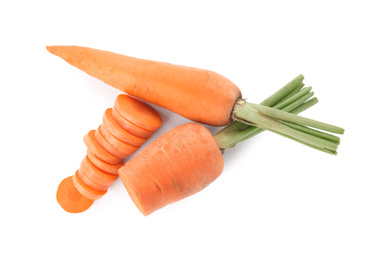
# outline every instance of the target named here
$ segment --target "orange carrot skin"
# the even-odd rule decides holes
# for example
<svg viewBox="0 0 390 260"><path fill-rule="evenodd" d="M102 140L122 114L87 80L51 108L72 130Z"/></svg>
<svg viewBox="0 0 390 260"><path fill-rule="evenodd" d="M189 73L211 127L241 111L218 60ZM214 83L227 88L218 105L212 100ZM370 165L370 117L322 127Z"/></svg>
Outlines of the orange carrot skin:
<svg viewBox="0 0 390 260"><path fill-rule="evenodd" d="M123 91L128 94L172 111L194 121L210 125L219 126L223 126L231 122L231 113L236 100L241 97L241 93L238 87L232 82L223 76L212 71L167 63L134 58L111 52L84 47L74 46L47 46L47 50L53 54L58 56L67 62L92 76L101 80L109 85Z"/></svg>
<svg viewBox="0 0 390 260"><path fill-rule="evenodd" d="M212 135L204 126L194 123L189 123L177 127L163 134L141 151L118 171L120 177L131 198L138 208L145 216L169 204L194 194L205 188L217 178L222 173L223 167L223 157Z"/></svg>

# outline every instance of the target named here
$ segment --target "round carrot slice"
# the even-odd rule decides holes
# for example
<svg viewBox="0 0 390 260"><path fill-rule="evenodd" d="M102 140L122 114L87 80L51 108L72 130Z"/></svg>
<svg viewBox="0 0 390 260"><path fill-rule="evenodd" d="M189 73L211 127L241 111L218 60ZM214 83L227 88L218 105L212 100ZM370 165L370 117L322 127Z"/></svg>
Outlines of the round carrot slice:
<svg viewBox="0 0 390 260"><path fill-rule="evenodd" d="M74 177L70 176L61 181L58 187L56 197L59 204L64 210L70 213L78 213L82 212L86 210L93 204L94 200L86 197L79 192L76 188L74 184L72 178Z"/></svg>
<svg viewBox="0 0 390 260"><path fill-rule="evenodd" d="M110 109L107 109L103 117L103 121L102 126L104 127L117 138L124 142L134 146L141 146L146 140L146 139L138 137L128 132L124 129L113 119L112 112L112 108L108 108Z"/></svg>
<svg viewBox="0 0 390 260"><path fill-rule="evenodd" d="M77 170L74 176L73 174L73 179L74 185L79 192L86 197L92 200L100 199L102 197L106 194L107 190L103 191L101 191L95 190L89 187L80 179L78 171Z"/></svg>
<svg viewBox="0 0 390 260"><path fill-rule="evenodd" d="M120 94L117 98L114 104L114 106L121 115L129 121L138 126L147 130L155 131L162 125L162 120L160 116L155 109L146 103L140 100L134 98L124 94Z"/></svg>
<svg viewBox="0 0 390 260"><path fill-rule="evenodd" d="M112 115L115 121L124 129L130 133L134 134L136 136L147 139L151 137L153 135L154 131L150 131L137 126L132 123L119 114L115 107L113 107L112 110Z"/></svg>
<svg viewBox="0 0 390 260"><path fill-rule="evenodd" d="M103 171L96 167L87 156L82 160L80 168L90 179L99 184L105 186L109 186L114 183L118 176L117 174L111 174Z"/></svg>
<svg viewBox="0 0 390 260"><path fill-rule="evenodd" d="M88 177L88 176L84 171L84 169L80 168L78 171L79 176L80 178L83 182L85 184L92 189L99 191L103 191L107 190L109 186L105 186L98 183L97 183Z"/></svg>
<svg viewBox="0 0 390 260"><path fill-rule="evenodd" d="M95 166L103 171L104 171L111 174L118 174L118 170L124 165L123 159L120 163L116 164L110 164L102 160L97 157L89 150L87 150L87 155L88 157Z"/></svg>
<svg viewBox="0 0 390 260"><path fill-rule="evenodd" d="M114 147L119 150L128 155L125 157L127 157L135 152L140 148L126 143L118 139L109 132L105 127L101 126L99 128L100 132L107 141L109 143Z"/></svg>
<svg viewBox="0 0 390 260"><path fill-rule="evenodd" d="M115 164L119 163L123 160L111 154L101 147L98 143L95 138L95 130L92 130L86 134L83 139L88 149L89 150L97 157L106 162L111 164Z"/></svg>
<svg viewBox="0 0 390 260"><path fill-rule="evenodd" d="M122 159L126 158L130 155L128 154L123 152L119 149L115 147L105 139L100 130L101 127L99 126L100 127L96 130L95 131L95 138L99 145L108 152L113 155Z"/></svg>

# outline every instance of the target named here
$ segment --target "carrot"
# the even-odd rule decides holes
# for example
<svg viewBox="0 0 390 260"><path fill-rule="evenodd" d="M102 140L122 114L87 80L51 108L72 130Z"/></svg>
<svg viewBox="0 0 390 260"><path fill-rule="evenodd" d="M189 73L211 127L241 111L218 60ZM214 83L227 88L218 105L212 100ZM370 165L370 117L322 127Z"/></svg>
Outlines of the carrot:
<svg viewBox="0 0 390 260"><path fill-rule="evenodd" d="M70 213L78 213L82 212L86 210L93 204L94 200L88 198L83 195L78 191L74 185L72 176L70 176L61 181L57 190L56 197L59 204L64 210Z"/></svg>
<svg viewBox="0 0 390 260"><path fill-rule="evenodd" d="M110 133L118 139L130 145L136 146L138 147L142 145L146 140L146 139L138 137L127 131L120 126L114 119L112 115L112 109L110 108L108 109L107 109L103 117L103 121L102 126L107 129Z"/></svg>
<svg viewBox="0 0 390 260"><path fill-rule="evenodd" d="M221 126L228 124L231 120L230 116L236 101L241 97L241 93L238 87L232 82L223 76L211 71L183 66L179 66L162 62L158 62L134 58L110 52L85 47L73 46L46 46L47 50L53 54L58 56L70 64L110 85L131 95L151 103L168 109L194 121L212 125Z"/></svg>
<svg viewBox="0 0 390 260"><path fill-rule="evenodd" d="M137 126L143 129L150 131L155 131L161 126L162 122L161 118L157 112L150 106L141 101L131 97L123 94L118 96L114 104L114 107L118 112L121 115L127 120Z"/></svg>
<svg viewBox="0 0 390 260"><path fill-rule="evenodd" d="M115 174L117 174L120 167L121 168L124 164L124 162L122 160L120 163L116 164L110 164L100 159L94 155L88 150L87 151L87 156L96 167L108 173Z"/></svg>
<svg viewBox="0 0 390 260"><path fill-rule="evenodd" d="M101 145L101 147L110 153L119 158L123 159L128 157L130 155L126 153L121 151L121 149L116 148L116 146L109 143L103 135L101 131L101 127L100 125L96 131L95 129L95 138L97 142Z"/></svg>
<svg viewBox="0 0 390 260"><path fill-rule="evenodd" d="M114 147L119 150L128 155L125 157L127 157L137 151L139 147L130 145L121 141L111 134L105 127L101 126L98 128L103 136L107 141L109 143Z"/></svg>
<svg viewBox="0 0 390 260"><path fill-rule="evenodd" d="M246 125L239 122L234 122L213 136L204 126L196 123L188 123L172 129L156 139L118 170L120 178L132 200L142 214L146 216L170 204L192 195L204 189L220 176L223 170L223 153L237 144L259 133L262 129ZM281 124L292 125L283 119L276 120L272 118L285 118L285 114L272 114L276 111L290 112L287 117L293 124L297 121L316 128L331 132L339 132L340 128L302 117L295 118L295 114L303 111L315 104L317 100L311 99L310 89L302 88L304 86L298 81L292 81L279 91L263 102L263 106L267 105L276 107L281 110L274 109L264 112L273 116L263 115L267 125L269 120L274 120L271 124ZM325 144L336 147L339 142L339 137L303 126L291 125L291 129L302 128L302 135L310 132L311 138L318 139ZM334 153L327 150L323 147L323 151Z"/></svg>
<svg viewBox="0 0 390 260"><path fill-rule="evenodd" d="M118 171L122 181L131 197L139 209L144 215L148 215L156 210L185 197L189 196L201 190L207 186L219 176L223 169L223 157L212 135L206 128L199 124L193 123L188 123L168 131L142 150Z"/></svg>
<svg viewBox="0 0 390 260"><path fill-rule="evenodd" d="M84 172L86 170L82 167L81 166L78 170L78 173L81 181L87 186L94 190L101 191L105 191L107 190L109 186L107 185L102 185L96 182L92 179Z"/></svg>
<svg viewBox="0 0 390 260"><path fill-rule="evenodd" d="M90 130L84 137L84 142L90 152L100 159L108 163L113 164L117 164L121 162L121 158L115 156L111 154L99 145L95 138L95 130Z"/></svg>
<svg viewBox="0 0 390 260"><path fill-rule="evenodd" d="M84 142L87 147L87 155L82 161L80 167L73 176L66 178L60 185L57 192L57 200L63 209L72 213L81 212L89 208L93 201L100 198L105 195L110 185L113 184L118 177L118 169L124 165L123 159L134 153L147 139L135 136L119 126L118 122L111 116L111 108L106 111L106 115L103 118L103 124L98 127L97 130L92 130L84 136ZM130 126L131 122L123 119L121 124L127 129L136 127L140 129L140 132L147 131L149 138L162 123L161 118L152 107L141 101L132 98L128 99L121 95L121 101L120 112L129 116L135 113L134 118L139 118L143 124L154 131L144 130L137 126ZM104 126L104 124L125 136L127 141L139 145L136 146L125 143L113 136ZM147 120L141 118L142 110L146 115ZM136 103L136 107L125 103ZM140 109L136 111L133 109Z"/></svg>
<svg viewBox="0 0 390 260"><path fill-rule="evenodd" d="M307 121L289 113L270 108L262 104L253 104L245 101L242 97L240 89L232 82L224 76L208 70L135 58L106 51L76 46L46 46L47 50L63 59L70 64L114 87L128 94L177 113L193 121L216 126L224 126L233 121L237 121L248 126L253 126L271 131L316 149L335 154L337 145L318 139L322 135L307 127L318 127L317 122L310 121L315 125L307 125ZM335 128L321 124L321 130L330 131L341 134L345 131L340 128ZM303 76L296 79L299 84L303 80Z"/></svg>
<svg viewBox="0 0 390 260"><path fill-rule="evenodd" d="M105 190L96 190L88 186L80 179L78 170L73 176L73 179L74 185L81 194L88 198L92 200L96 200L99 199L105 195L107 191L107 189Z"/></svg>

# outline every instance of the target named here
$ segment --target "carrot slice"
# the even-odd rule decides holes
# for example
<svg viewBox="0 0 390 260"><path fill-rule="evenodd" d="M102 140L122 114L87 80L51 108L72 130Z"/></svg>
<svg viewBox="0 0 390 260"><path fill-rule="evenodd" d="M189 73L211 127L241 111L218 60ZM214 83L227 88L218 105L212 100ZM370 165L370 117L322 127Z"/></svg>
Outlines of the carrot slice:
<svg viewBox="0 0 390 260"><path fill-rule="evenodd" d="M146 139L138 137L128 132L124 129L116 122L112 116L112 108L108 108L110 109L107 109L103 117L103 121L102 126L104 127L117 138L124 142L134 146L141 146L146 140Z"/></svg>
<svg viewBox="0 0 390 260"><path fill-rule="evenodd" d="M88 157L95 166L103 171L104 171L111 174L118 174L118 170L124 165L123 159L120 163L116 164L110 164L102 160L97 157L89 150L87 150L87 155Z"/></svg>
<svg viewBox="0 0 390 260"><path fill-rule="evenodd" d="M87 156L82 160L80 167L80 168L90 179L99 184L105 186L109 186L114 183L118 176L117 174L111 174L103 171L96 167Z"/></svg>
<svg viewBox="0 0 390 260"><path fill-rule="evenodd" d="M105 127L101 126L100 125L100 130L104 138L113 146L127 154L127 157L137 151L139 148L138 146L134 146L124 142L120 140L110 133Z"/></svg>
<svg viewBox="0 0 390 260"><path fill-rule="evenodd" d="M115 147L110 143L104 137L101 132L101 127L99 126L100 127L96 130L95 131L95 138L99 145L108 152L113 155L119 158L124 159L128 157L130 155L128 154L123 152L119 149L116 147Z"/></svg>
<svg viewBox="0 0 390 260"><path fill-rule="evenodd" d="M92 189L99 191L103 191L107 190L109 186L102 185L89 178L88 176L81 167L78 170L79 176L80 178L83 182L85 184Z"/></svg>
<svg viewBox="0 0 390 260"><path fill-rule="evenodd" d="M72 180L73 176L70 176L61 181L58 187L56 197L59 204L64 210L70 213L78 213L82 212L86 210L93 204L94 200L86 197L79 192L76 188Z"/></svg>
<svg viewBox="0 0 390 260"><path fill-rule="evenodd" d="M134 98L128 95L122 94L117 97L114 106L121 115L129 121L138 126L147 130L151 131L155 131L162 125L162 120L160 116L153 107L142 101Z"/></svg>
<svg viewBox="0 0 390 260"><path fill-rule="evenodd" d="M74 176L73 174L73 179L74 185L79 192L86 197L92 200L100 199L102 197L106 194L107 190L103 191L101 191L95 190L89 187L80 179L78 171L77 170Z"/></svg>
<svg viewBox="0 0 390 260"><path fill-rule="evenodd" d="M113 107L112 110L112 115L115 121L124 129L130 133L134 134L136 136L147 139L151 137L153 135L154 131L150 131L137 126L132 123L125 118L121 115L119 113L115 107Z"/></svg>
<svg viewBox="0 0 390 260"><path fill-rule="evenodd" d="M111 164L115 164L119 163L123 160L109 153L99 145L95 138L95 130L92 130L86 134L83 139L88 149L89 150L97 157L106 162Z"/></svg>

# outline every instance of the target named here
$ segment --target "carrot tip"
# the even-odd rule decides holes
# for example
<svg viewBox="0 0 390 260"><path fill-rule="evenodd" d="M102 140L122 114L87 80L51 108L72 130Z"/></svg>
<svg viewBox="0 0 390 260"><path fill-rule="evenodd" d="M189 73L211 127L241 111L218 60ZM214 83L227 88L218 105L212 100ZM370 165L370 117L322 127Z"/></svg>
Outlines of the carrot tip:
<svg viewBox="0 0 390 260"><path fill-rule="evenodd" d="M73 180L73 175L66 178L59 184L56 196L57 197L57 201L62 208L66 211L70 213L80 213L86 210L93 204L94 200L88 198L83 195L78 191L74 185Z"/></svg>

